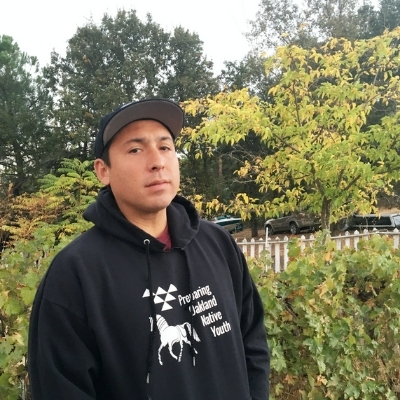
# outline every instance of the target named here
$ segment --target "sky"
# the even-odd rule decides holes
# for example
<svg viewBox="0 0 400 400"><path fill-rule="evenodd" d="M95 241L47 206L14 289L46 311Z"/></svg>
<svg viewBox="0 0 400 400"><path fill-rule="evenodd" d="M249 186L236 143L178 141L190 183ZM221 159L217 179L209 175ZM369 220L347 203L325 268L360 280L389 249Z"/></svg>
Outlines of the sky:
<svg viewBox="0 0 400 400"><path fill-rule="evenodd" d="M52 50L64 55L68 40L74 35L78 27L84 26L92 17L95 24L100 24L102 16L106 13L114 17L118 9L130 10L135 9L139 18L144 21L147 13L151 14L154 22L158 23L164 30L172 32L175 27L180 25L192 32L196 32L203 43L203 50L208 59L214 62L214 71L217 75L223 67L223 62L241 60L251 48L243 33L250 31L248 21L254 19L257 11L260 0L204 0L196 2L184 0L69 0L59 2L47 0L4 1L1 7L0 24L0 35L6 35L11 36L21 49L29 55L38 57L40 65L44 66L50 62L50 55Z"/></svg>

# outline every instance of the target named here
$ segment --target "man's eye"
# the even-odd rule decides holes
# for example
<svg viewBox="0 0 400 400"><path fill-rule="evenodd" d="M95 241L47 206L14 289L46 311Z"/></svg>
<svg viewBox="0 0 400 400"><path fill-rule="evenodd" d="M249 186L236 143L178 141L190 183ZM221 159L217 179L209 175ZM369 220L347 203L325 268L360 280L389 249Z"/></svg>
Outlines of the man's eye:
<svg viewBox="0 0 400 400"><path fill-rule="evenodd" d="M130 149L129 152L130 153L137 153L141 150L138 148L132 148L134 149Z"/></svg>

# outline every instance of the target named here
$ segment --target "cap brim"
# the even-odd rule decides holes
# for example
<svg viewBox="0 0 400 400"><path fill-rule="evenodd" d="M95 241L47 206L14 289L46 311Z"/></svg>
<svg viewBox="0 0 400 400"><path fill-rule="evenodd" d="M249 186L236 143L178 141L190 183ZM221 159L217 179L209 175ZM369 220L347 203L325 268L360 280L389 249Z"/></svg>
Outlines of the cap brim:
<svg viewBox="0 0 400 400"><path fill-rule="evenodd" d="M104 129L103 134L103 147L112 139L112 137L124 127L130 123L140 120L149 119L157 121L163 124L175 138L180 134L183 124L184 114L183 116L183 111L178 104L167 100L157 99L151 99L142 101L134 103L130 103L123 107L113 116Z"/></svg>

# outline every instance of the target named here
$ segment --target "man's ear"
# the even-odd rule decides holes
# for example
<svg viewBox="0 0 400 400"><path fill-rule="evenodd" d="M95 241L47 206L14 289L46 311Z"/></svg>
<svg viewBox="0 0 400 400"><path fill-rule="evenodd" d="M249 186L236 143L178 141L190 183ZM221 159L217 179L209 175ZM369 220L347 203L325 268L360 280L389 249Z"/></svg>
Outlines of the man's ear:
<svg viewBox="0 0 400 400"><path fill-rule="evenodd" d="M94 162L94 168L97 176L100 182L105 185L109 185L109 168L104 161L104 160L97 158Z"/></svg>

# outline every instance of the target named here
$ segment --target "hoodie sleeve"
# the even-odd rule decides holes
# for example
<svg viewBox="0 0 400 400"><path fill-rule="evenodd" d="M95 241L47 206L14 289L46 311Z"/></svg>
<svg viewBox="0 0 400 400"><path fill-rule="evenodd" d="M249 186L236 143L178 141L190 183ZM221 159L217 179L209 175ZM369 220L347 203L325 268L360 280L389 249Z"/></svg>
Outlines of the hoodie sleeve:
<svg viewBox="0 0 400 400"><path fill-rule="evenodd" d="M260 296L248 270L246 260L241 252L241 256L243 267L243 293L242 302L241 325L242 334L245 352L247 367L250 391L253 400L269 400L269 395L270 354L267 342L264 321L264 314L263 305Z"/></svg>
<svg viewBox="0 0 400 400"><path fill-rule="evenodd" d="M63 400L88 400L96 398L94 382L98 373L98 361L95 338L84 320L62 306L43 298L43 288L45 284L45 279L38 290L31 314L29 336L28 361L28 367L31 389L34 400L52 400L56 399Z"/></svg>

